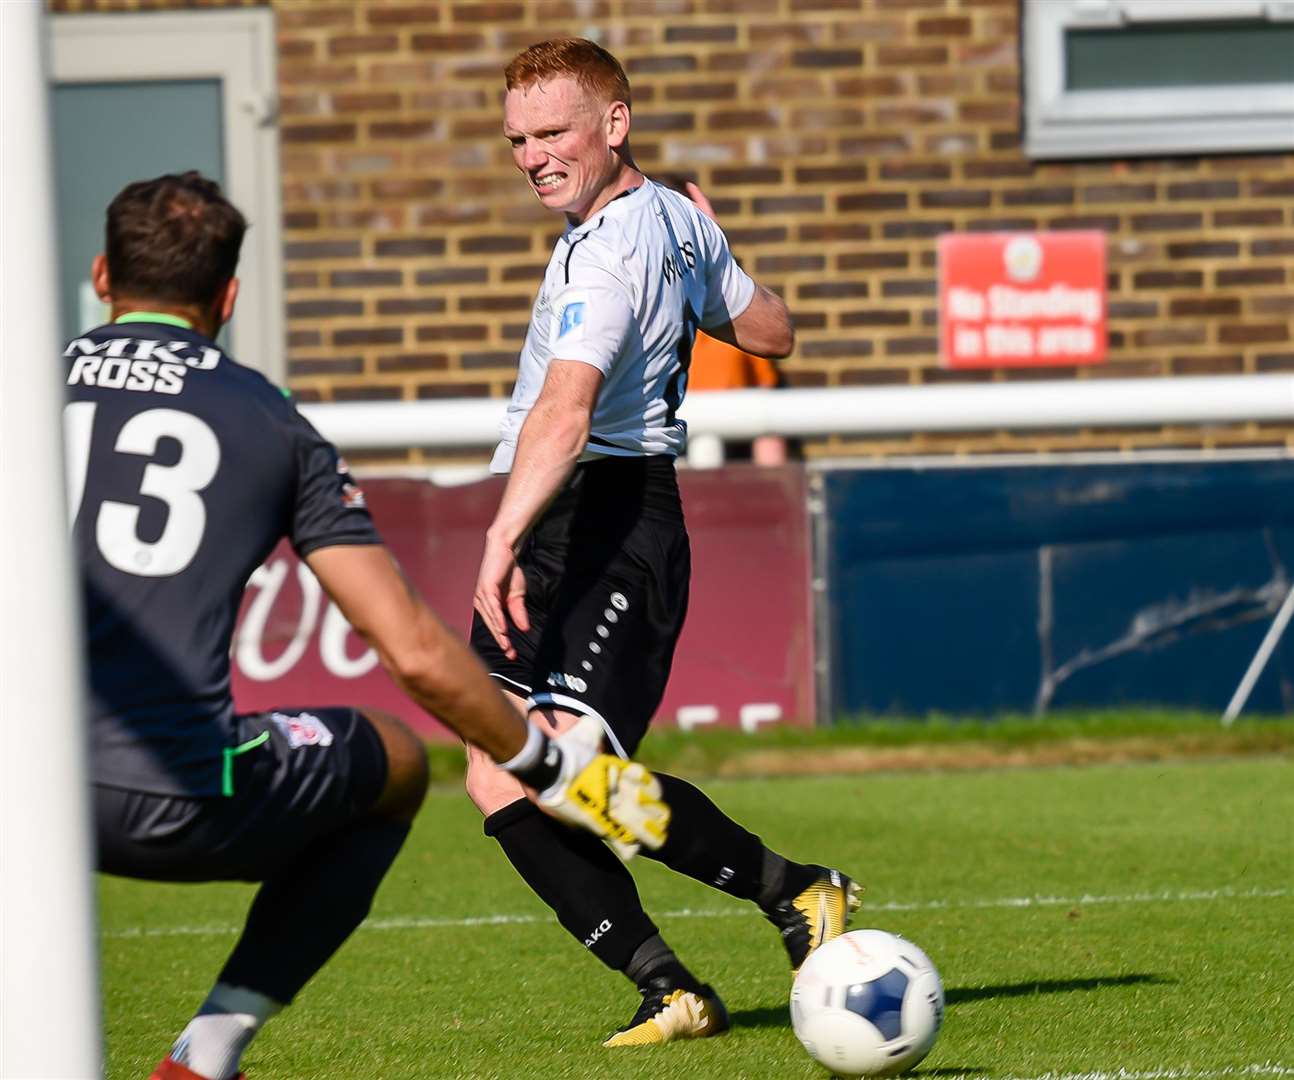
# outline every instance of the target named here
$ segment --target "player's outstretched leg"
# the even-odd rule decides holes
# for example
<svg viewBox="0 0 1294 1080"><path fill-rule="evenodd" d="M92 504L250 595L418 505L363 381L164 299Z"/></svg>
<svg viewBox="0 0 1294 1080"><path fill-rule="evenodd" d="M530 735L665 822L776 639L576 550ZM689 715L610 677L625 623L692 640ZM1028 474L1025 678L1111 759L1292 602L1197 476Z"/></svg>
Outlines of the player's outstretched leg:
<svg viewBox="0 0 1294 1080"><path fill-rule="evenodd" d="M517 799L486 815L484 832L495 839L526 884L553 910L560 924L608 967L624 974L637 987L642 1000L630 1023L607 1039L606 1046L644 1045L718 1034L727 1028L727 1014L714 991L697 980L662 938L642 906L633 877L607 846L591 834L571 828L543 814L527 799ZM479 772L473 785L469 770L469 790L477 804L490 804Z"/></svg>
<svg viewBox="0 0 1294 1080"><path fill-rule="evenodd" d="M386 756L386 781L377 800L354 821L317 836L304 850L266 877L252 904L242 936L209 994L150 1080L236 1080L241 1056L266 1021L286 1006L364 919L379 885L402 846L425 793L428 779L425 749L420 739L395 718L370 712L363 716L376 732ZM299 823L304 830L310 822L306 812Z"/></svg>
<svg viewBox="0 0 1294 1080"><path fill-rule="evenodd" d="M657 772L664 799L671 809L671 829L666 843L657 851L642 850L642 855L733 896L754 901L780 932L793 970L797 970L815 949L844 932L851 912L860 906L860 887L841 872L818 865L793 863L765 846L759 838L725 815L702 791L682 779Z"/></svg>

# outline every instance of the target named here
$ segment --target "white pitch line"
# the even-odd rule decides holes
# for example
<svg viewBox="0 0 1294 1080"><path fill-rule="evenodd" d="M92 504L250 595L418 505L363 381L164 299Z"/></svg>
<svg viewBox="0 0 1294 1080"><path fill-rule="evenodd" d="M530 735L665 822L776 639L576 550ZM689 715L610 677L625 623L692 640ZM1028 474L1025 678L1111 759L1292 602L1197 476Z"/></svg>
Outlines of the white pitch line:
<svg viewBox="0 0 1294 1080"><path fill-rule="evenodd" d="M904 912L970 909L1008 909L1150 903L1193 903L1232 899L1247 900L1282 898L1294 895L1294 888L1236 890L1223 887L1206 890L1167 890L1121 894L1087 894L1067 897L1050 895L954 900L864 902L863 912ZM368 919L361 925L360 930L445 929L511 925L532 925L551 922L552 916L535 914L501 914L486 916L459 918L409 917ZM167 927L132 927L103 931L101 936L108 939L232 935L240 932L237 926L199 925ZM681 909L657 914L662 918L691 919L749 917L753 914L749 908L730 907L722 909ZM1049 1076L1019 1080L1175 1080L1196 1074L1110 1074L1081 1074L1074 1077Z"/></svg>
<svg viewBox="0 0 1294 1080"><path fill-rule="evenodd" d="M962 1080L1201 1080L1213 1077L1275 1077L1294 1076L1294 1067L1270 1062L1259 1064L1211 1069L1160 1069L1148 1071L1134 1071L1121 1068L1113 1071L1097 1071L1064 1074L1051 1072L1032 1077L992 1077L990 1073L979 1076L966 1075Z"/></svg>
<svg viewBox="0 0 1294 1080"><path fill-rule="evenodd" d="M963 908L1019 908L1134 903L1179 902L1202 902L1223 899L1265 899L1285 897L1294 893L1292 889L1254 889L1237 891L1229 887L1207 890L1198 890L1143 892L1127 894L1085 894L1075 897L1040 895L1024 897L958 901L895 902L865 905L866 909L882 911L909 911Z"/></svg>

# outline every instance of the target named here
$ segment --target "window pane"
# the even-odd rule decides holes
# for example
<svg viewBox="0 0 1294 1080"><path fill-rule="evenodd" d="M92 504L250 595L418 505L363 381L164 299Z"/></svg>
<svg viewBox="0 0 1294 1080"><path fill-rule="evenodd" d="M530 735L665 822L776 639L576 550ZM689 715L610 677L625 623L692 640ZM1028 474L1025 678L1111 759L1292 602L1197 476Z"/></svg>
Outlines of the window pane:
<svg viewBox="0 0 1294 1080"><path fill-rule="evenodd" d="M1279 83L1294 83L1294 24L1275 24L1260 20L1241 21L1161 23L1113 29L1070 29L1065 34L1066 89L1071 90L1109 90L1127 88Z"/></svg>
<svg viewBox="0 0 1294 1080"><path fill-rule="evenodd" d="M200 80L56 84L51 95L55 149L64 337L69 339L89 327L83 325L82 307L92 327L101 321L89 279L90 260L103 249L105 212L109 202L127 183L195 168L211 179L224 182L222 88L219 79Z"/></svg>

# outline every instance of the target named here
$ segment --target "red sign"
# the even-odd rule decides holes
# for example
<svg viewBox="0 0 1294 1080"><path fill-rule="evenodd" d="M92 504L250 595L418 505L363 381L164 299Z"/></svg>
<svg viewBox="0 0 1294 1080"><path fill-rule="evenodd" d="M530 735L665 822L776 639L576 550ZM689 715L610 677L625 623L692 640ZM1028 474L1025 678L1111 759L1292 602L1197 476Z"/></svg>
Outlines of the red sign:
<svg viewBox="0 0 1294 1080"><path fill-rule="evenodd" d="M944 366L952 368L1076 365L1103 362L1106 350L1106 302L1105 233L1098 231L1045 233L943 234L939 239L941 343Z"/></svg>
<svg viewBox="0 0 1294 1080"><path fill-rule="evenodd" d="M671 679L657 721L689 728L714 724L753 731L770 724L813 724L814 668L805 473L801 467L769 468L734 466L722 469L681 471L680 480L693 552L692 596ZM332 705L366 706L392 712L433 738L452 737L402 695L382 670L375 653L356 634L285 543L250 577L233 647L235 704L240 711ZM484 536L503 489L499 479L449 488L405 479L368 480L362 484L377 525L406 574L446 622L464 634L470 622L472 597Z"/></svg>

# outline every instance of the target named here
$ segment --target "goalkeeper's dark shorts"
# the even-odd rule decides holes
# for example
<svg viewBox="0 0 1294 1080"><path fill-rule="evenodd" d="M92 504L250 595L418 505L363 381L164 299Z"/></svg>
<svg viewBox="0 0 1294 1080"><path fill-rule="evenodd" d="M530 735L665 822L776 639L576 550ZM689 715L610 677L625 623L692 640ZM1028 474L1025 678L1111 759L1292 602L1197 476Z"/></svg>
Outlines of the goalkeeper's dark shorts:
<svg viewBox="0 0 1294 1080"><path fill-rule="evenodd" d="M527 582L526 601L531 627L525 634L511 625L509 635L519 657L511 661L502 652L478 614L473 619L471 643L493 676L508 690L527 696L536 704L594 716L602 722L611 751L627 757L634 753L662 699L687 608L690 574L690 550L671 456L611 457L578 464L569 482L532 530L517 558Z"/></svg>
<svg viewBox="0 0 1294 1080"><path fill-rule="evenodd" d="M239 742L225 752L221 795L198 797L143 792L96 784L92 792L100 871L123 876L164 881L265 880L288 871L294 860L317 841L365 816L385 787L388 770L386 753L377 730L357 709L342 708L286 709L235 717Z"/></svg>

